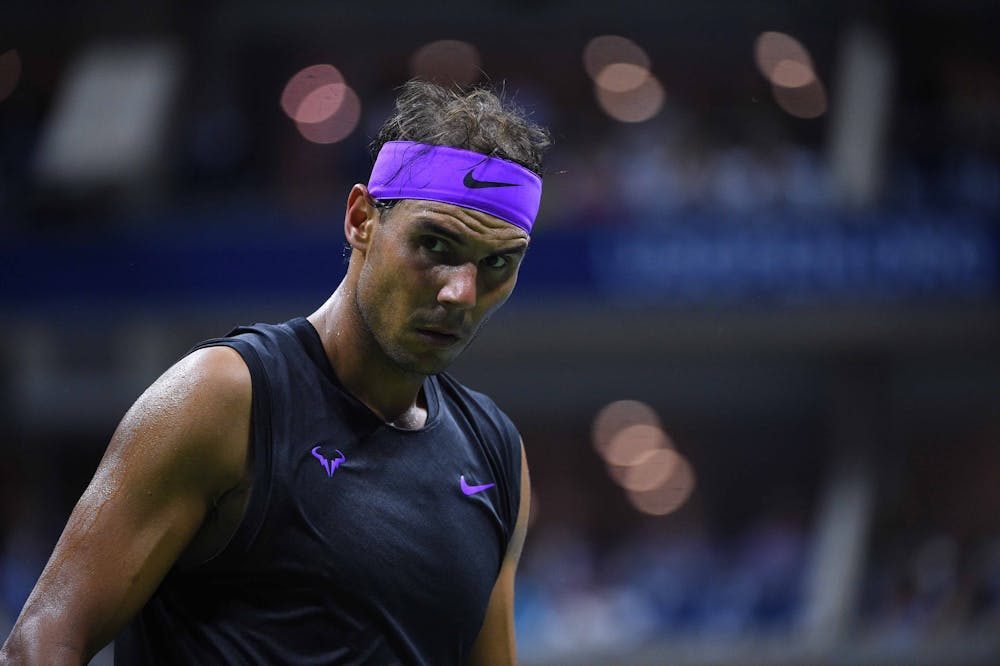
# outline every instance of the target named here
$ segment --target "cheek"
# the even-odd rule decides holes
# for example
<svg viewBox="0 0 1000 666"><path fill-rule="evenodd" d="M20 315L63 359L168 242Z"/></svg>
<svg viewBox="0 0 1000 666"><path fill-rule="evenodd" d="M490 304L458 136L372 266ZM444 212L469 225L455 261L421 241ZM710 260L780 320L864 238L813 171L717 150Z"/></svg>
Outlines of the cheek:
<svg viewBox="0 0 1000 666"><path fill-rule="evenodd" d="M365 305L368 311L370 321L385 334L405 324L413 311L426 304L417 285L427 282L426 275L410 270L406 270L405 264L388 265L382 264L378 268L372 267L359 285ZM434 294L428 297L433 300Z"/></svg>
<svg viewBox="0 0 1000 666"><path fill-rule="evenodd" d="M387 319L387 313L391 308L391 301L394 289L387 279L389 277L384 270L371 265L366 265L362 271L357 286L357 290L359 305L363 308L366 318L370 324L378 328L383 328Z"/></svg>
<svg viewBox="0 0 1000 666"><path fill-rule="evenodd" d="M516 285L519 271L515 270L507 279L496 285L493 291L493 296L492 300L496 302L494 307L498 307L506 302L512 294Z"/></svg>
<svg viewBox="0 0 1000 666"><path fill-rule="evenodd" d="M485 323L500 307L504 305L512 294L517 278L516 272L510 279L496 286L484 294L479 300L480 310L481 325Z"/></svg>

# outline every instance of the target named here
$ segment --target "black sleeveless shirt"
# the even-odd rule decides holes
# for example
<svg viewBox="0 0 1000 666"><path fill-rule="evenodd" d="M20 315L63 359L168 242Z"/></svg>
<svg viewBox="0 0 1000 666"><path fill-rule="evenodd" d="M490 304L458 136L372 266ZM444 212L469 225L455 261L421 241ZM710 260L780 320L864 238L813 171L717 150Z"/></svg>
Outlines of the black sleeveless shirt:
<svg viewBox="0 0 1000 666"><path fill-rule="evenodd" d="M405 431L386 424L342 387L330 366L316 330L301 317L283 324L246 326L195 348L221 344L235 349L247 363L253 381L252 426L253 485L244 517L228 545L208 562L186 570L173 569L150 600L115 642L117 664L459 664L466 660L478 632L517 517L520 497L520 439L513 425L489 398L466 388L446 374L429 377L423 382L428 412L424 428Z"/></svg>

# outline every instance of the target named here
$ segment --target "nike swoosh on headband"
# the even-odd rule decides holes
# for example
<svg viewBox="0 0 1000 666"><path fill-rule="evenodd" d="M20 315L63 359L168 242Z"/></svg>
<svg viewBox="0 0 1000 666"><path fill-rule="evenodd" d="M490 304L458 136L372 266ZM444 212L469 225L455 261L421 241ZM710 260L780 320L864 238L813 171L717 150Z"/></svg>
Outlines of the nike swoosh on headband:
<svg viewBox="0 0 1000 666"><path fill-rule="evenodd" d="M473 175L474 169L470 169L466 174L463 180L465 187L472 189L506 187L516 187L520 185L516 183L511 183L487 181L483 181L476 179Z"/></svg>
<svg viewBox="0 0 1000 666"><path fill-rule="evenodd" d="M517 163L464 149L402 141L385 142L379 152L368 182L369 192L374 199L410 199L438 201L486 213L514 225L530 233L539 209L543 181L539 175Z"/></svg>

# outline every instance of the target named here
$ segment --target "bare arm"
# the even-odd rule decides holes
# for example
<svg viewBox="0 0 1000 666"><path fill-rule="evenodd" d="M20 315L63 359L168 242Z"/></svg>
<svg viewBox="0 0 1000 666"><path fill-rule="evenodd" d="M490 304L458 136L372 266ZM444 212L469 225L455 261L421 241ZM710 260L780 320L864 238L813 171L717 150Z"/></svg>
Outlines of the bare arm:
<svg viewBox="0 0 1000 666"><path fill-rule="evenodd" d="M0 653L0 664L85 664L144 605L198 529L216 498L240 483L245 475L252 391L249 372L239 355L230 348L214 347L197 351L173 366L139 398L120 423L91 482L74 509L56 547Z"/></svg>
<svg viewBox="0 0 1000 666"><path fill-rule="evenodd" d="M526 536L530 505L531 485L522 441L522 453L521 488L518 518L499 574L490 598L483 626L472 648L469 663L475 666L493 666L517 663L514 618L514 586L516 570Z"/></svg>

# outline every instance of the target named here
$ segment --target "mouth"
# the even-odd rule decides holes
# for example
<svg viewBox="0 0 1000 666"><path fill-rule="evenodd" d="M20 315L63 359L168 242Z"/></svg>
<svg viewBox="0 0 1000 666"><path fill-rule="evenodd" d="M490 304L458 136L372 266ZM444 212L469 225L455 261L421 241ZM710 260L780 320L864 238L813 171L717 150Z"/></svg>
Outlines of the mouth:
<svg viewBox="0 0 1000 666"><path fill-rule="evenodd" d="M461 336L448 330L424 328L417 328L417 333L421 338L435 346L444 347L450 346L458 342L461 338Z"/></svg>

